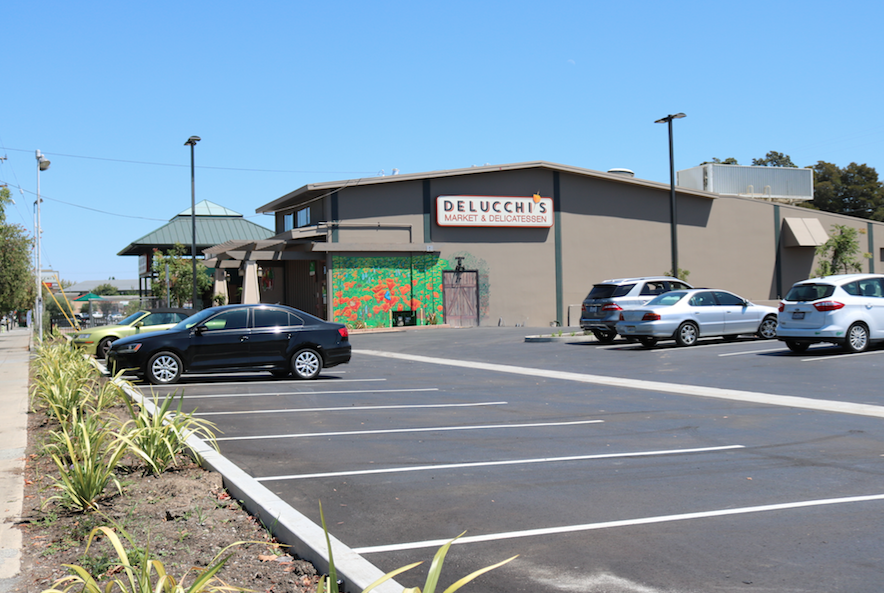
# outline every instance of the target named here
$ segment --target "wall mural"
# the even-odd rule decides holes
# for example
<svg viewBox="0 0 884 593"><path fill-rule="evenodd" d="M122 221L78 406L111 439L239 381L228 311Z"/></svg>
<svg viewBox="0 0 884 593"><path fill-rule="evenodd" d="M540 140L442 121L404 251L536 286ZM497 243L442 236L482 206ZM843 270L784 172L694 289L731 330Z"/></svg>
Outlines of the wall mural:
<svg viewBox="0 0 884 593"><path fill-rule="evenodd" d="M354 327L389 327L396 312L416 311L416 323L420 325L444 323L444 315L441 272L452 267L447 260L441 258L435 253L376 257L332 256L332 270L333 320Z"/></svg>

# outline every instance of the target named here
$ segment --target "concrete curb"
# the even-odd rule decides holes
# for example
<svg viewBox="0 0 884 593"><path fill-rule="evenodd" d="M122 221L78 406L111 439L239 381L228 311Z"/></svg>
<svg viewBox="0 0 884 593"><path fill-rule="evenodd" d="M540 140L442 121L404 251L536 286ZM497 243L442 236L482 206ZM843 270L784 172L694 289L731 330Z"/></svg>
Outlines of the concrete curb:
<svg viewBox="0 0 884 593"><path fill-rule="evenodd" d="M260 519L264 525L269 527L275 537L290 547L299 557L312 563L319 571L328 573L328 555L325 534L321 527L296 510L201 439L192 436L187 441L192 450L201 458L202 465L220 473L225 486L234 498L242 502L246 509ZM338 578L344 580L344 590L361 591L383 576L383 572L334 537L329 535ZM125 385L121 385L133 400L154 415L156 408L153 402ZM391 579L372 589L377 593L402 593L404 587Z"/></svg>
<svg viewBox="0 0 884 593"><path fill-rule="evenodd" d="M570 335L570 332L563 332L562 336L554 335L540 335L526 336L524 340L526 342L562 342L583 343L596 341L596 338L592 335L586 335L579 332L573 332L578 335Z"/></svg>

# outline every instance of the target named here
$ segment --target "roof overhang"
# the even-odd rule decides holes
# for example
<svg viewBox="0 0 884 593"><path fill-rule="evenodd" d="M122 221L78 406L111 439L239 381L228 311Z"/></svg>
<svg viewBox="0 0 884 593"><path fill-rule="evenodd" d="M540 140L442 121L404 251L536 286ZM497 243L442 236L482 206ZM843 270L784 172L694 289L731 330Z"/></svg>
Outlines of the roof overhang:
<svg viewBox="0 0 884 593"><path fill-rule="evenodd" d="M256 209L256 213L270 214L293 207L307 204L348 188L382 184L421 181L426 179L445 178L496 172L535 169L545 169L636 186L669 191L672 186L668 183L662 183L630 177L615 173L604 172L542 161L529 162L501 165L488 165L428 172L346 180L306 185ZM716 198L718 194L676 186L678 194L711 199Z"/></svg>

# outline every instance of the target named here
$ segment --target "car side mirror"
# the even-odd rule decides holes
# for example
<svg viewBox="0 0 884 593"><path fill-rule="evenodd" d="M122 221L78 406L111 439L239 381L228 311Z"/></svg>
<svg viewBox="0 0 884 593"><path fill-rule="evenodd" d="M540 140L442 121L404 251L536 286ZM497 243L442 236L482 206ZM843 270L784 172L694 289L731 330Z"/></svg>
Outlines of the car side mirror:
<svg viewBox="0 0 884 593"><path fill-rule="evenodd" d="M202 325L197 325L193 330L193 332L197 335L202 335L206 330L206 326Z"/></svg>
<svg viewBox="0 0 884 593"><path fill-rule="evenodd" d="M750 305L749 301L748 301L744 299L742 302L742 306L744 307L748 307Z"/></svg>
<svg viewBox="0 0 884 593"><path fill-rule="evenodd" d="M134 327L139 328L143 327L144 325L143 321L139 321L134 324Z"/></svg>

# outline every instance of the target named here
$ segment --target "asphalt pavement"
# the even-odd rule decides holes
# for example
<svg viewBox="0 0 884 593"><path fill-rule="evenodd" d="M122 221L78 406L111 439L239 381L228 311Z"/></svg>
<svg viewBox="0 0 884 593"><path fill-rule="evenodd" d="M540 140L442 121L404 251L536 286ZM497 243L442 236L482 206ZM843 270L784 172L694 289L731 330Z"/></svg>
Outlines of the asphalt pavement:
<svg viewBox="0 0 884 593"><path fill-rule="evenodd" d="M0 334L0 408L3 420L0 424L0 593L11 593L22 588L19 577L21 558L22 535L16 524L21 515L24 484L24 466L27 437L28 373L31 355L30 348L31 330L26 328L15 328L10 331L3 330Z"/></svg>

